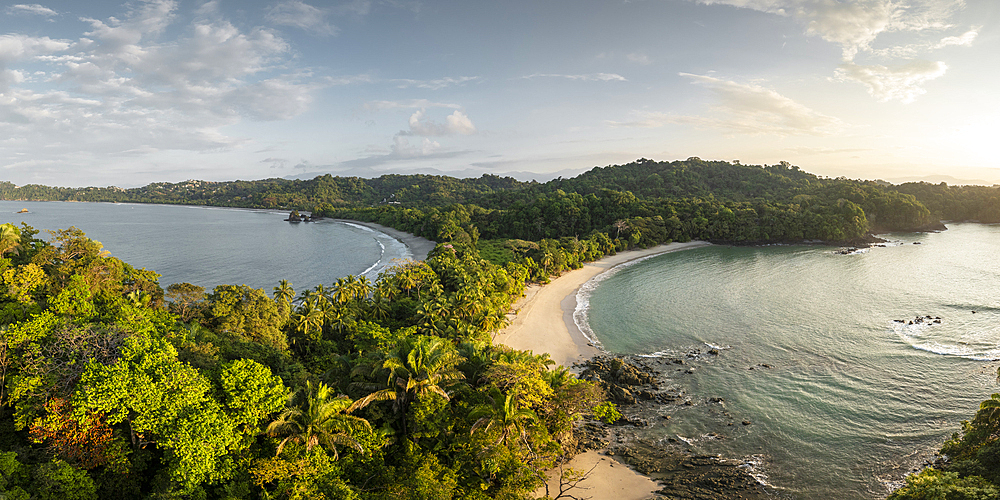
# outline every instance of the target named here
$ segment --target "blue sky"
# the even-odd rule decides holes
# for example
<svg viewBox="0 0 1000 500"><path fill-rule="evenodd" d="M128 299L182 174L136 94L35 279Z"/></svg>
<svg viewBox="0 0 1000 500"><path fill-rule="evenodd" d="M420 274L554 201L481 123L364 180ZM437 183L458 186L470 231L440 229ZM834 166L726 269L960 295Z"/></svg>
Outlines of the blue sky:
<svg viewBox="0 0 1000 500"><path fill-rule="evenodd" d="M1000 135L1000 2L993 0L681 0L377 1L136 0L0 3L0 179L22 184L136 186L158 181L258 179L270 177L428 172L470 176L492 173L544 179L642 158L670 160L692 157L770 164L785 160L822 176L900 180L929 178L1000 182L995 142Z"/></svg>

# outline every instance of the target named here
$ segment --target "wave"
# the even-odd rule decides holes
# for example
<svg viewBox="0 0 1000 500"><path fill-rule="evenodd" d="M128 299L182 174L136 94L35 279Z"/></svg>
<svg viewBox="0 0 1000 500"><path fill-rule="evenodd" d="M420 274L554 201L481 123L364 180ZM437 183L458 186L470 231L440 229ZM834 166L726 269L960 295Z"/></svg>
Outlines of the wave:
<svg viewBox="0 0 1000 500"><path fill-rule="evenodd" d="M736 467L743 469L761 485L772 488L777 488L769 482L769 477L764 471L765 464L767 460L764 455L752 455L746 458Z"/></svg>
<svg viewBox="0 0 1000 500"><path fill-rule="evenodd" d="M654 257L659 256L663 254L653 254L622 263L608 269L595 276L580 286L576 295L576 306L573 313L574 323L588 341L600 350L605 350L589 324L589 314L590 298L600 283L610 278L622 270ZM638 355L648 357L662 357L649 355Z"/></svg>
<svg viewBox="0 0 1000 500"><path fill-rule="evenodd" d="M933 334L938 325L927 323L908 325L910 324L893 323L892 328L901 339L915 349L945 356L954 356L976 361L993 361L1000 360L1000 348L996 344L994 335L987 333L986 336L991 338L981 340L974 338L978 335L973 334L969 340L958 340Z"/></svg>
<svg viewBox="0 0 1000 500"><path fill-rule="evenodd" d="M369 267L360 273L363 276L367 276L367 274L377 267L382 262L382 258L385 253L385 247L382 242L377 239L378 238L373 238L379 246L380 248L379 258Z"/></svg>
<svg viewBox="0 0 1000 500"><path fill-rule="evenodd" d="M371 227L361 224L354 223L346 221L335 221L337 222L368 233L373 233L373 238L380 247L380 251L379 258L369 267L359 274L366 277L373 281L377 278L379 274L392 265L398 262L403 262L413 259L413 254L411 249L402 241L388 234ZM389 255L387 259L387 252Z"/></svg>

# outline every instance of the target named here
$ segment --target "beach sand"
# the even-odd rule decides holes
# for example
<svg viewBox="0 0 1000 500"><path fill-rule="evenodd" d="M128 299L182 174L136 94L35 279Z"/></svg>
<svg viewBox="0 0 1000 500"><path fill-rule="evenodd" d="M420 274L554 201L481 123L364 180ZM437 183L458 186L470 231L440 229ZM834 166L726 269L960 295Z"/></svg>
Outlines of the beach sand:
<svg viewBox="0 0 1000 500"><path fill-rule="evenodd" d="M592 346L574 322L573 315L576 305L576 293L580 286L595 276L617 265L647 256L710 245L705 242L694 241L685 243L671 243L646 249L626 251L586 264L581 268L567 272L543 286L530 285L523 296L513 306L517 314L509 326L496 335L494 341L519 350L530 350L536 353L547 352L556 363L570 368L574 362L586 360L601 352Z"/></svg>
<svg viewBox="0 0 1000 500"><path fill-rule="evenodd" d="M672 243L647 249L627 251L586 264L582 268L567 272L543 286L533 285L526 290L525 295L514 306L517 315L510 325L497 335L493 340L519 350L530 350L536 353L548 352L554 361L569 368L573 363L586 360L601 352L588 342L572 318L576 305L576 293L580 286L595 276L617 265L647 256L710 245L705 242L695 241L686 243ZM569 493L579 498L589 497L593 500L643 500L653 497L659 488L654 480L630 469L627 465L593 450L578 455L569 462L568 467L590 473ZM549 495L558 495L557 470L550 472ZM536 498L546 495L544 486L535 492Z"/></svg>
<svg viewBox="0 0 1000 500"><path fill-rule="evenodd" d="M413 260L418 261L425 260L429 252L434 249L437 243L415 235L401 231L375 223L343 219L329 219L338 222L346 222L354 224L366 226L389 235L405 244L413 255Z"/></svg>

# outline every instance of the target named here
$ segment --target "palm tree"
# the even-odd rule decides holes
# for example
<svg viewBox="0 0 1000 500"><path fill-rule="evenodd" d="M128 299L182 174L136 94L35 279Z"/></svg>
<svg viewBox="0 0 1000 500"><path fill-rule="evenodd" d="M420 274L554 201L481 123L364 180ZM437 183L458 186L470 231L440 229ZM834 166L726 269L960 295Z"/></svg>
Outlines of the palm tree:
<svg viewBox="0 0 1000 500"><path fill-rule="evenodd" d="M391 312L391 301L383 296L382 294L376 293L369 305L369 311L373 318L377 320L384 320L388 318Z"/></svg>
<svg viewBox="0 0 1000 500"><path fill-rule="evenodd" d="M628 223L624 220L617 220L613 225L614 228L616 228L616 239L620 237L620 233L623 229L625 230L629 229Z"/></svg>
<svg viewBox="0 0 1000 500"><path fill-rule="evenodd" d="M448 324L451 316L451 309L446 301L442 297L434 300L430 300L420 305L416 312L418 323L418 327L422 333L433 335L443 335L447 329Z"/></svg>
<svg viewBox="0 0 1000 500"><path fill-rule="evenodd" d="M268 425L267 433L273 437L285 437L278 446L276 455L281 453L288 441L305 445L307 453L316 445L322 445L332 453L336 460L339 456L335 445L349 446L363 453L363 448L353 436L363 432L371 432L371 426L367 420L349 414L352 409L352 400L345 396L332 397L332 391L327 385L321 382L314 388L311 382L307 382L305 390L296 391L289 397L289 405L279 417Z"/></svg>
<svg viewBox="0 0 1000 500"><path fill-rule="evenodd" d="M334 301L323 301L318 309L322 312L325 324L339 332L343 331L343 328L348 325L353 316L347 314L346 308Z"/></svg>
<svg viewBox="0 0 1000 500"><path fill-rule="evenodd" d="M315 291L306 289L308 290L303 291L295 301L301 304L315 297Z"/></svg>
<svg viewBox="0 0 1000 500"><path fill-rule="evenodd" d="M516 396L511 392L504 398L500 398L501 394L497 390L491 398L492 405L481 405L473 409L470 413L470 418L478 418L471 429L470 434L481 430L488 433L492 430L498 431L498 435L492 446L496 446L502 443L509 448L519 437L530 452L531 448L527 438L527 432L529 427L537 422L538 418L533 410L526 408L518 408Z"/></svg>
<svg viewBox="0 0 1000 500"><path fill-rule="evenodd" d="M287 280L281 280L278 286L273 288L274 294L274 299L282 302L289 303L294 299L295 293L289 281Z"/></svg>
<svg viewBox="0 0 1000 500"><path fill-rule="evenodd" d="M21 238L19 229L11 223L7 223L0 225L0 257L9 252L11 252L15 255L17 255L21 247L20 240Z"/></svg>
<svg viewBox="0 0 1000 500"><path fill-rule="evenodd" d="M393 400L393 410L404 415L410 403L420 396L430 393L435 393L450 401L448 388L466 376L455 367L463 360L451 343L439 337L423 336L409 337L398 344L388 355L382 364L382 369L387 370L388 375L385 388L368 395L355 403L356 408L364 407L374 401L382 401Z"/></svg>
<svg viewBox="0 0 1000 500"><path fill-rule="evenodd" d="M333 298L338 304L345 305L362 301L366 299L372 290L371 282L365 277L358 277L351 275L344 278L338 279L334 286Z"/></svg>
<svg viewBox="0 0 1000 500"><path fill-rule="evenodd" d="M324 322L324 316L323 311L315 306L315 299L309 297L305 302L294 319L295 330L308 337L315 338L319 336L313 334L316 332L321 332Z"/></svg>
<svg viewBox="0 0 1000 500"><path fill-rule="evenodd" d="M490 342L476 341L467 341L459 344L458 349L459 354L465 358L460 366L466 378L474 383L478 383L481 377L494 360L494 353Z"/></svg>

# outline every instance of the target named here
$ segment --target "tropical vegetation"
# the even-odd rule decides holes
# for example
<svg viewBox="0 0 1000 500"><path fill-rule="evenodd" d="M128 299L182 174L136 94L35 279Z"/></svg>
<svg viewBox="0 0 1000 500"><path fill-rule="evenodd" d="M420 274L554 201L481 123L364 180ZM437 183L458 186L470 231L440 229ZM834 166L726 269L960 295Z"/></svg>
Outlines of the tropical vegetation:
<svg viewBox="0 0 1000 500"><path fill-rule="evenodd" d="M2 224L0 234L0 497L24 499L198 498L202 499L525 498L541 484L545 472L574 449L573 424L604 400L601 389L553 366L549 357L493 345L491 339L525 285L528 270L517 264L499 266L482 259L475 245L439 244L426 261L404 263L385 272L374 282L352 276L297 293L288 282L277 283L271 294L244 286L220 285L209 291L185 282L160 289L158 275L111 257L77 228L54 231L48 239L27 225Z"/></svg>

